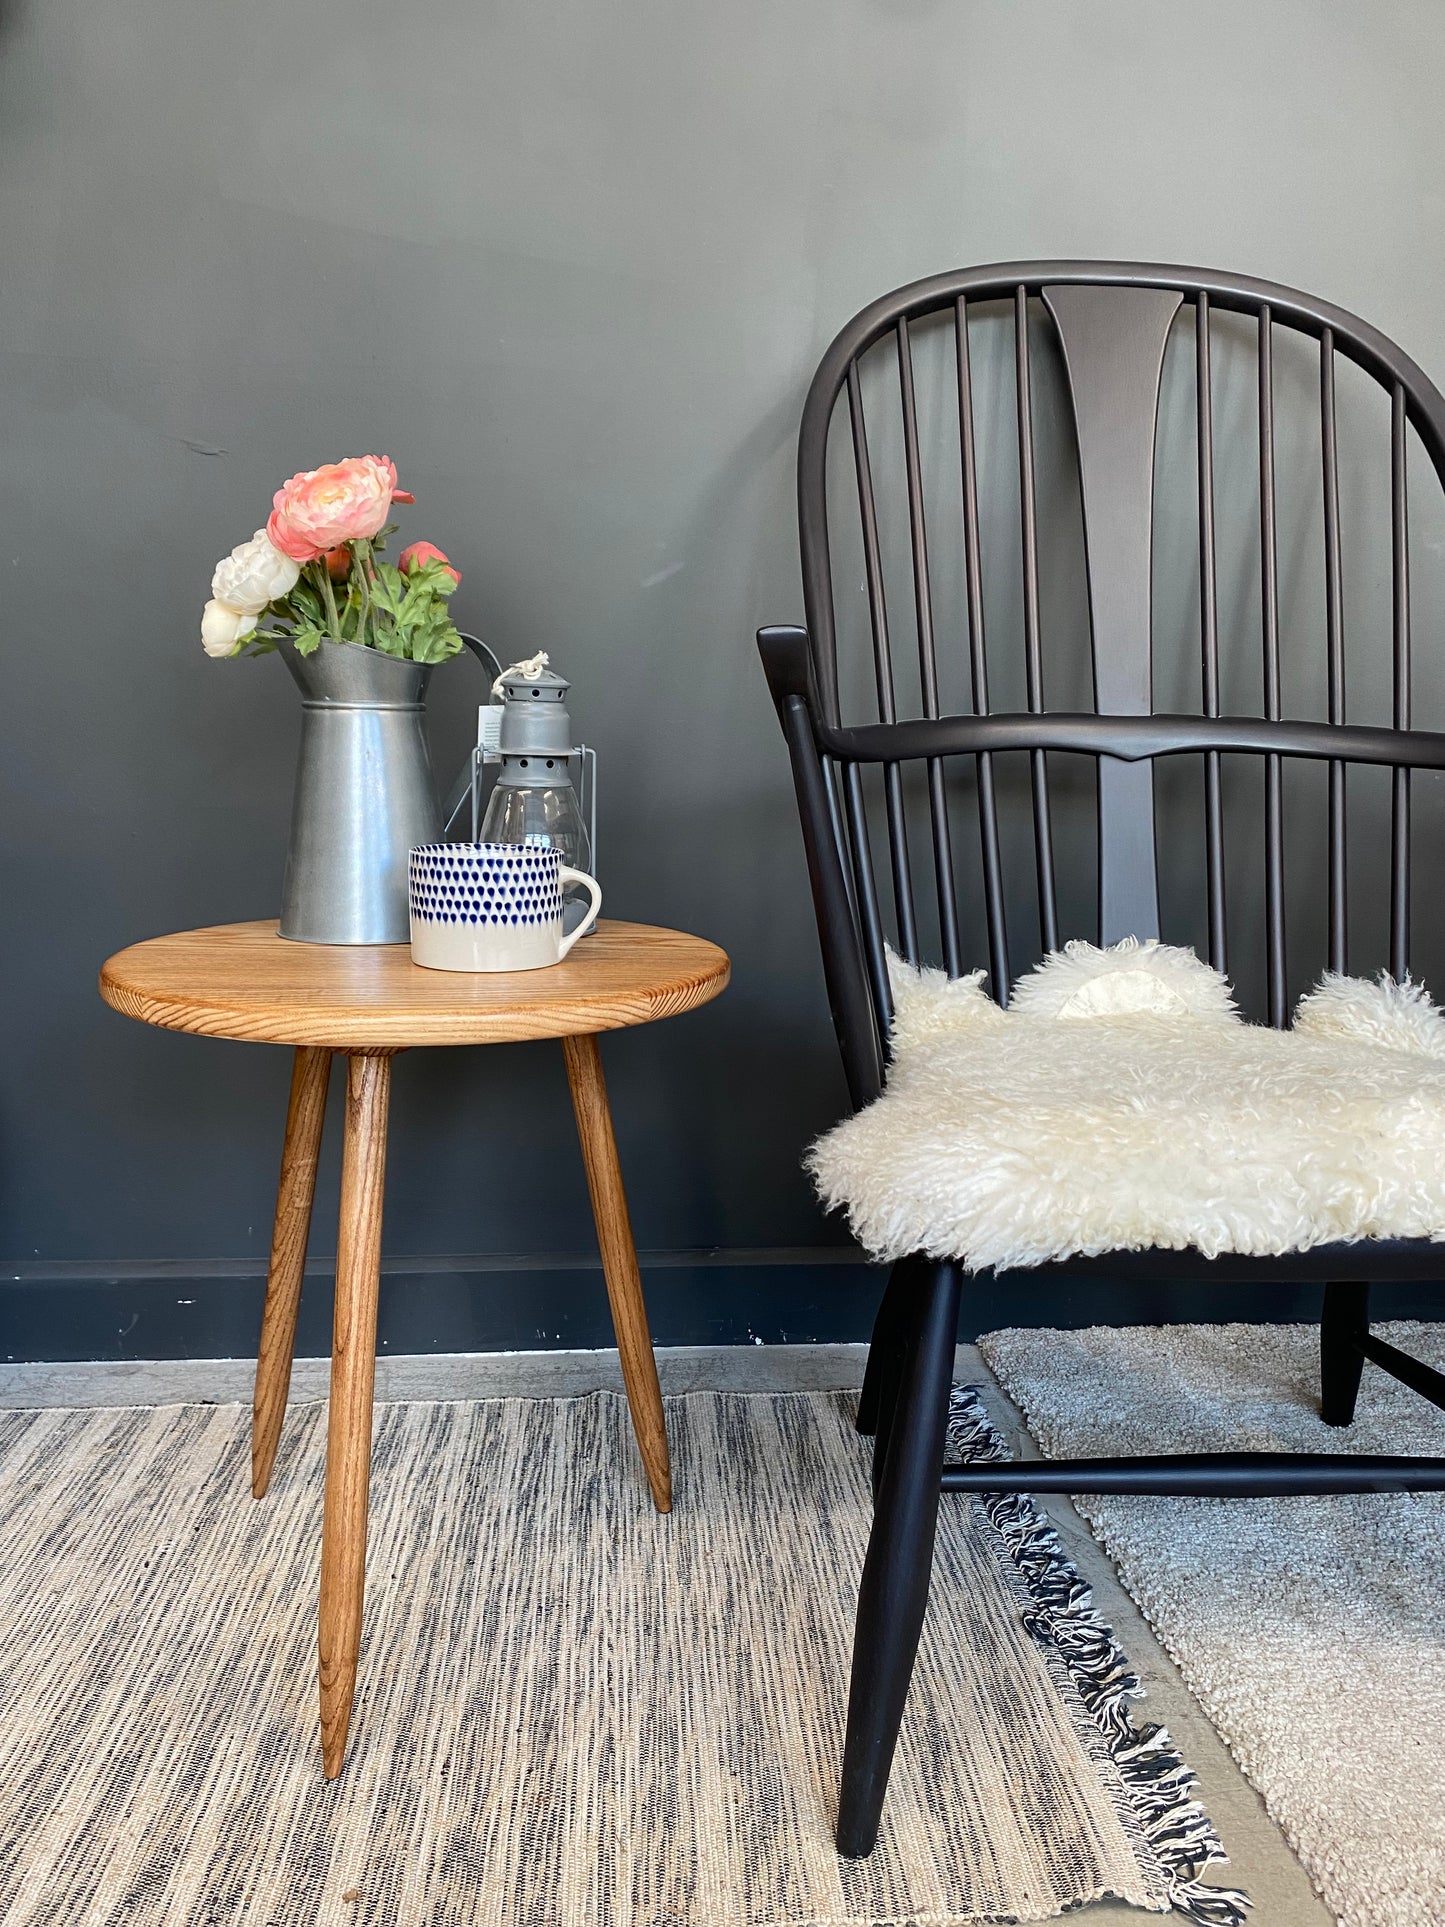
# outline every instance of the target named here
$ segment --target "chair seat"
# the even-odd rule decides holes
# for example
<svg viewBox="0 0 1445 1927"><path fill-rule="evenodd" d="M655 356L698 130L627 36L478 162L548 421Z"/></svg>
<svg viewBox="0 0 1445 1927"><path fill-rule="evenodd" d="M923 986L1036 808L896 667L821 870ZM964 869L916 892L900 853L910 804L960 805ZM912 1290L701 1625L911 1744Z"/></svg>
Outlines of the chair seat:
<svg viewBox="0 0 1445 1927"><path fill-rule="evenodd" d="M815 1144L809 1162L824 1202L844 1209L858 1241L883 1261L919 1252L995 1271L1144 1248L1269 1256L1354 1240L1445 1239L1445 1020L1418 988L1334 978L1302 1003L1293 1030L1276 1031L1240 1022L1221 979L1188 954L1135 946L1138 963L1188 957L1184 995L1160 994L1158 970L1133 970L1134 989L1104 970L1061 984L1046 966L1003 1013L971 978L950 984L936 973L895 972L894 1053L885 1094Z"/></svg>

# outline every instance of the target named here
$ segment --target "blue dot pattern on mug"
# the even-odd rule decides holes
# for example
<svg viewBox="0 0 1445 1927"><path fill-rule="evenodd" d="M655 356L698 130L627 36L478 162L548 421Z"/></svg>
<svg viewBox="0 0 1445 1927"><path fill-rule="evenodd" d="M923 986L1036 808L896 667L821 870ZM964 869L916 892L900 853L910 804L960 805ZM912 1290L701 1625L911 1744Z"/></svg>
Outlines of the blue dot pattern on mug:
<svg viewBox="0 0 1445 1927"><path fill-rule="evenodd" d="M562 915L558 852L552 847L507 846L507 855L482 854L476 847L460 844L423 847L413 850L410 857L411 909L422 920L441 923L531 926L556 922Z"/></svg>

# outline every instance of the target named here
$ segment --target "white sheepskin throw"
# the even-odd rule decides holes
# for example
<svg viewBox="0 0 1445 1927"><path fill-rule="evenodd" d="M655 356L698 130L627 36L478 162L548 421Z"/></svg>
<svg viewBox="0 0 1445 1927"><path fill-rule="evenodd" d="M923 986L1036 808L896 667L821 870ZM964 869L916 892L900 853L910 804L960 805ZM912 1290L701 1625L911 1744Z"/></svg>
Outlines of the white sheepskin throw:
<svg viewBox="0 0 1445 1927"><path fill-rule="evenodd" d="M1420 985L1329 976L1300 1002L1292 1029L1283 1032L1242 1022L1225 979L1187 950L1132 940L1108 950L1073 942L1021 981L1006 1012L982 989L983 973L957 981L889 959L896 1008L887 1091L818 1141L807 1159L822 1201L845 1211L855 1237L880 1261L919 1252L1001 1270L1119 1249L1195 1247L1202 1253L1282 1254L1330 1241L1378 1237L1445 1238L1445 1017Z"/></svg>

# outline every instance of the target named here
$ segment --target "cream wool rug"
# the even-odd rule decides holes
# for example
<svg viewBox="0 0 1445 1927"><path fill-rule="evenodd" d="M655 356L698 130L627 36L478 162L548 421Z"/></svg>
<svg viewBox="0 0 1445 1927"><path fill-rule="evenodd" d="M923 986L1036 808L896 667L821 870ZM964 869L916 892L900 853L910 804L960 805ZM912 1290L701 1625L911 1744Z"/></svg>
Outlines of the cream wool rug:
<svg viewBox="0 0 1445 1927"><path fill-rule="evenodd" d="M321 1781L313 1660L325 1408L292 1409L269 1499L248 1497L248 1412L239 1406L0 1413L0 1912L7 1927L311 1927L722 1927L1043 1919L1108 1892L1161 1912L1175 1899L1201 1921L1238 1920L1233 1903L1189 1878L1216 1843L1164 1734L1130 1726L1128 1667L1028 1503L944 1504L930 1614L876 1854L866 1863L839 1862L831 1842L856 1590L870 1517L866 1446L851 1429L851 1395L693 1395L668 1401L678 1510L661 1520L645 1499L621 1400L603 1392L583 1399L382 1405L377 1414L366 1627L350 1757L338 1782ZM956 1394L955 1444L997 1451L976 1400Z"/></svg>
<svg viewBox="0 0 1445 1927"><path fill-rule="evenodd" d="M1445 1494L1238 1500L1113 1498L1076 1501L1119 1567L1123 1579L1333 1910L1351 1927L1438 1927L1445 1918L1445 1614ZM1445 1453L1445 1415L1367 1362L1355 1422L1341 1432L1318 1419L1317 1328L1230 1325L1070 1331L1001 1331L981 1340L981 1349L1047 1457L1216 1449ZM1399 1324L1377 1327L1390 1343L1445 1368L1445 1325Z"/></svg>

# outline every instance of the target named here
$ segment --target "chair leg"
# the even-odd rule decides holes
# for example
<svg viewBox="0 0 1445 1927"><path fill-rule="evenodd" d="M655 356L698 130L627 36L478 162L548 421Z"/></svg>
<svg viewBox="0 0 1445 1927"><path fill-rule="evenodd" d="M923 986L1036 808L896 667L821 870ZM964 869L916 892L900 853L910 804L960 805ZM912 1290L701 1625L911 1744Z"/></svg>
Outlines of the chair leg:
<svg viewBox="0 0 1445 1927"><path fill-rule="evenodd" d="M927 1276L935 1260L910 1256L899 1260L887 1285L893 1298L896 1324L879 1370L879 1415L873 1441L873 1503L879 1503L879 1489L882 1484L882 1470L888 1461L888 1441L898 1406L898 1393L906 1359L909 1312L916 1304L920 1293L927 1290Z"/></svg>
<svg viewBox="0 0 1445 1927"><path fill-rule="evenodd" d="M923 1265L906 1319L907 1341L858 1603L836 1843L841 1855L860 1858L872 1852L928 1599L960 1295L961 1269L952 1262Z"/></svg>
<svg viewBox="0 0 1445 1927"><path fill-rule="evenodd" d="M1326 1284L1320 1329L1321 1416L1329 1426L1347 1427L1353 1420L1364 1359L1357 1342L1369 1331L1369 1284L1356 1282L1333 1282Z"/></svg>
<svg viewBox="0 0 1445 1927"><path fill-rule="evenodd" d="M857 1431L866 1437L877 1433L888 1385L895 1380L902 1343L902 1322L907 1299L908 1281L906 1273L913 1261L904 1258L893 1265L874 1321L855 1422Z"/></svg>
<svg viewBox="0 0 1445 1927"><path fill-rule="evenodd" d="M657 1511L669 1513L672 1503L670 1463L664 1413L639 1270L596 1035L564 1036L562 1042L631 1420Z"/></svg>
<svg viewBox="0 0 1445 1927"><path fill-rule="evenodd" d="M328 1049L300 1047L295 1051L258 1354L253 1404L252 1451L252 1490L258 1500L267 1491L286 1410L332 1056Z"/></svg>
<svg viewBox="0 0 1445 1927"><path fill-rule="evenodd" d="M344 1760L356 1679L363 1611L380 1250L391 1063L389 1055L352 1054L348 1061L322 1545L319 1627L320 1720L325 1778L338 1775Z"/></svg>
<svg viewBox="0 0 1445 1927"><path fill-rule="evenodd" d="M926 1274L930 1261L913 1256L898 1262L889 1281L891 1329L886 1329L877 1378L877 1407L871 1463L871 1483L876 1504L886 1461L892 1425L898 1402L900 1383L908 1346L909 1314L921 1291L926 1288ZM870 1344L870 1362L874 1350Z"/></svg>

